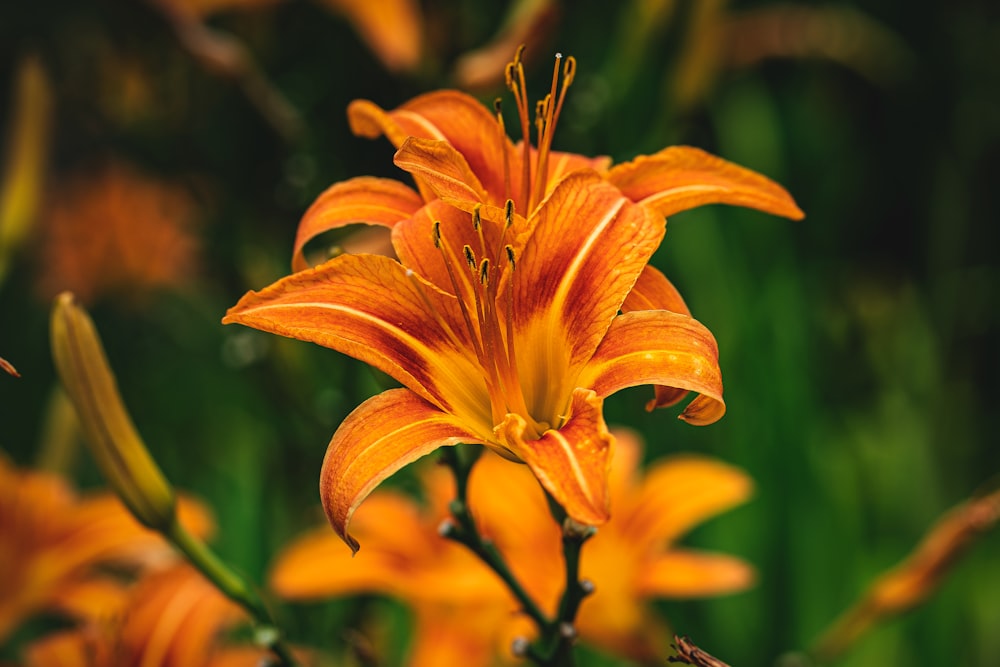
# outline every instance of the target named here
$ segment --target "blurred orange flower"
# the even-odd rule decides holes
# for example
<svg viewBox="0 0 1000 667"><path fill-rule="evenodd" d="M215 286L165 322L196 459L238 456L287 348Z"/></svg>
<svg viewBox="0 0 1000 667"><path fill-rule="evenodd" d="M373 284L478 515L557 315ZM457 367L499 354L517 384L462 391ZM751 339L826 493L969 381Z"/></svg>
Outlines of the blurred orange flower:
<svg viewBox="0 0 1000 667"><path fill-rule="evenodd" d="M194 227L197 210L192 197L182 188L151 179L122 164L115 163L96 170L74 175L59 187L51 198L52 203L43 220L41 233L39 291L46 301L63 290L73 291L82 302L89 303L109 294L138 300L157 288L180 286L190 280L197 264L198 242Z"/></svg>
<svg viewBox="0 0 1000 667"><path fill-rule="evenodd" d="M124 665L140 665L147 667L254 667L267 663L268 651L250 646L226 646L221 641L221 633L245 618L245 613L187 564L179 564L168 569L148 574L130 589L118 588L116 597L110 599L101 616L75 629L56 633L35 642L27 648L26 667L118 667Z"/></svg>
<svg viewBox="0 0 1000 667"><path fill-rule="evenodd" d="M108 583L96 570L94 566L112 564L135 566L168 562L173 556L172 550L157 534L142 527L114 495L105 493L79 498L62 477L51 474L17 469L0 452L0 642L31 616L42 611L58 611L77 617L86 617L101 609L110 595ZM179 505L181 522L193 533L203 535L213 530L207 509L183 498Z"/></svg>
<svg viewBox="0 0 1000 667"><path fill-rule="evenodd" d="M843 613L823 635L811 651L823 663L833 662L857 642L862 636L887 619L916 607L939 589L946 578L973 544L1000 521L1000 489L995 488L990 492L964 502L948 511L931 526L919 544L902 562L878 576L856 603Z"/></svg>
<svg viewBox="0 0 1000 667"><path fill-rule="evenodd" d="M269 584L277 594L288 599L319 599L365 592L378 592L405 601L414 612L416 628L409 656L409 665L430 667L446 665L489 665L517 605L500 580L465 547L440 535L439 528L449 515L447 504L454 496L454 484L450 472L439 465L422 469L423 505L400 493L388 489L374 493L358 512L351 527L359 539L364 540L367 547L352 558L338 537L325 526L299 538L283 551L273 569ZM516 467L501 464L495 467L503 475L503 469Z"/></svg>
<svg viewBox="0 0 1000 667"><path fill-rule="evenodd" d="M442 468L425 468L421 478L427 502L422 506L395 491L377 491L357 513L354 528L367 547L352 559L327 529L318 530L291 544L274 565L270 584L281 597L306 600L370 591L397 597L414 609L416 627L409 665L491 665L499 653L510 658L505 642L531 631L526 618L517 613L517 604L496 576L462 546L439 535L440 524L448 518L447 501L454 496L454 482ZM663 656L670 636L645 601L657 598L682 598L731 593L748 587L754 578L749 566L734 557L674 547L674 543L695 525L746 500L751 490L751 482L740 470L701 456L680 456L657 463L640 476L641 444L631 432L615 431L619 445L609 478L616 514L582 549L582 575L595 584L595 593L581 606L577 626L581 640L622 655L638 659ZM469 502L482 534L497 546L520 581L546 612L554 615L563 583L561 533L550 514L542 491L530 472L487 453L474 465L469 485Z"/></svg>
<svg viewBox="0 0 1000 667"><path fill-rule="evenodd" d="M14 366L9 362L1 357L0 358L0 369L11 375L15 377L20 377L20 375Z"/></svg>
<svg viewBox="0 0 1000 667"><path fill-rule="evenodd" d="M414 71L419 64L422 55L424 22L420 4L417 0L381 0L377 3L366 0L316 0L319 4L344 17L389 71ZM153 0L175 21L185 18L203 20L212 15L228 11L249 10L276 4L281 0Z"/></svg>

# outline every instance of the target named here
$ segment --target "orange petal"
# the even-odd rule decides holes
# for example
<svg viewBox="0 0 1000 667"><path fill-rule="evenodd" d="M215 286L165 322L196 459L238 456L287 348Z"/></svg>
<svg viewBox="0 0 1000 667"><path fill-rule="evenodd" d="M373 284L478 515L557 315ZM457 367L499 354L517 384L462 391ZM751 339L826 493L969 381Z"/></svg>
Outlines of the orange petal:
<svg viewBox="0 0 1000 667"><path fill-rule="evenodd" d="M673 549L647 564L637 573L637 589L640 594L651 597L683 598L721 595L745 590L753 584L755 577L754 570L743 560L725 555Z"/></svg>
<svg viewBox="0 0 1000 667"><path fill-rule="evenodd" d="M581 385L574 379L593 354L640 273L661 240L664 230L664 222L629 202L592 171L571 174L558 185L538 211L533 234L527 241L514 271L514 326L517 358L528 407L536 417L552 419L563 411L571 390Z"/></svg>
<svg viewBox="0 0 1000 667"><path fill-rule="evenodd" d="M302 248L311 240L322 233L356 223L393 227L398 221L408 218L424 204L420 195L407 186L397 181L371 177L359 177L335 184L320 195L305 213L298 227L293 253L292 267L295 272L308 267Z"/></svg>
<svg viewBox="0 0 1000 667"><path fill-rule="evenodd" d="M626 387L648 384L660 385L698 392L700 396L690 403L680 418L695 425L704 425L719 420L726 410L722 397L723 390L716 342L710 331L692 318L665 310L635 311L621 315L614 320L601 344L579 377L579 385L593 388L602 398ZM650 410L657 405L655 399L646 406Z"/></svg>
<svg viewBox="0 0 1000 667"><path fill-rule="evenodd" d="M487 195L477 177L470 168L464 157L449 142L413 137L409 137L402 145L394 156L394 164L407 171L427 186L439 197L446 200L477 202L487 202Z"/></svg>
<svg viewBox="0 0 1000 667"><path fill-rule="evenodd" d="M647 265L621 308L623 313L638 310L668 310L686 315L691 314L679 291L663 274L651 265ZM682 389L661 385L654 386L655 396L651 405L655 407L668 407L677 403L684 399L688 392Z"/></svg>
<svg viewBox="0 0 1000 667"><path fill-rule="evenodd" d="M413 641L406 662L409 667L439 667L449 665L461 665L465 667L488 667L499 664L496 657L499 652L508 650L503 641L507 636L507 630L517 616L514 604L506 599L501 598L454 606L439 604L421 605L417 607Z"/></svg>
<svg viewBox="0 0 1000 667"><path fill-rule="evenodd" d="M358 33L387 68L392 71L413 71L419 65L423 46L423 19L419 2L415 0L381 0L375 3L368 0L321 0L322 3L344 14L351 22Z"/></svg>
<svg viewBox="0 0 1000 667"><path fill-rule="evenodd" d="M24 649L26 667L93 667L95 660L93 638L85 636L82 632L70 630L51 633L32 643Z"/></svg>
<svg viewBox="0 0 1000 667"><path fill-rule="evenodd" d="M531 570L559 568L557 563L539 563L537 555L540 543L550 542L554 555L561 549L558 532L554 528L541 486L529 467L506 459L491 450L486 450L473 467L469 480L469 501L484 536L491 540L505 553L515 570L520 566ZM527 563L518 564L512 554L532 551L534 555Z"/></svg>
<svg viewBox="0 0 1000 667"><path fill-rule="evenodd" d="M54 592L49 604L51 608L78 619L92 620L115 615L127 601L128 590L122 581L108 577L95 576L84 579L63 581Z"/></svg>
<svg viewBox="0 0 1000 667"><path fill-rule="evenodd" d="M326 526L299 537L283 550L271 571L270 586L277 594L287 599L302 600L320 599L361 592L395 593L399 587L398 579L405 577L427 554L429 549L426 545L429 538L419 515L417 503L396 493L380 491L371 496L356 514L352 523L352 530L366 545L366 549L353 557L343 549L343 540Z"/></svg>
<svg viewBox="0 0 1000 667"><path fill-rule="evenodd" d="M690 316L691 313L678 290L663 273L651 265L646 265L622 306L621 311L626 312L637 310L666 310Z"/></svg>
<svg viewBox="0 0 1000 667"><path fill-rule="evenodd" d="M513 169L516 158L513 154L513 147L506 135L501 133L498 123L491 112L473 97L457 91L443 90L418 96L397 109L387 112L371 102L358 99L349 105L348 116L352 130L358 135L374 138L384 134L398 149L409 136L447 141L463 156L486 190L499 200L505 197L503 154L507 151Z"/></svg>
<svg viewBox="0 0 1000 667"><path fill-rule="evenodd" d="M291 275L258 292L249 292L227 312L224 323L236 322L265 331L319 344L334 349L368 363L391 376L440 408L489 422L489 406L486 391L456 299L436 289L390 258L372 255L343 255L318 267Z"/></svg>
<svg viewBox="0 0 1000 667"><path fill-rule="evenodd" d="M686 455L672 457L653 466L647 474L627 520L629 533L637 543L661 547L681 536L691 528L718 514L746 501L752 493L752 480L740 469L706 457Z"/></svg>
<svg viewBox="0 0 1000 667"><path fill-rule="evenodd" d="M406 389L392 389L367 400L347 416L331 440L322 467L320 483L320 495L329 520L337 534L356 552L360 545L348 532L348 525L355 510L379 483L404 466L440 447L466 443L483 443L463 424Z"/></svg>
<svg viewBox="0 0 1000 667"><path fill-rule="evenodd" d="M1 357L0 358L0 369L15 377L20 377L19 373L11 363Z"/></svg>
<svg viewBox="0 0 1000 667"><path fill-rule="evenodd" d="M606 178L632 200L668 217L678 212L708 204L720 203L747 207L793 219L801 219L804 215L784 188L764 176L693 147L676 146L666 148L651 156L641 156L632 161L612 167Z"/></svg>
<svg viewBox="0 0 1000 667"><path fill-rule="evenodd" d="M601 174L607 172L611 164L611 158L605 156L591 157L569 152L553 151L549 153L547 174L546 191L536 198L540 202L566 177L571 173L582 170L595 171ZM514 147L514 157L511 163L511 193L517 193L509 195L516 201L518 207L524 207L527 203L519 200L523 187L523 172L521 168L523 161L523 142L518 142ZM538 148L530 147L530 159L532 164L537 164L538 156ZM522 214L529 215L532 211L522 210Z"/></svg>
<svg viewBox="0 0 1000 667"><path fill-rule="evenodd" d="M615 440L607 428L602 415L603 402L593 391L578 389L573 392L570 418L562 428L547 430L539 440L524 440L525 420L513 413L497 428L498 436L515 454L525 461L545 488L573 519L587 525L600 525L609 519L609 500L608 479L610 463Z"/></svg>

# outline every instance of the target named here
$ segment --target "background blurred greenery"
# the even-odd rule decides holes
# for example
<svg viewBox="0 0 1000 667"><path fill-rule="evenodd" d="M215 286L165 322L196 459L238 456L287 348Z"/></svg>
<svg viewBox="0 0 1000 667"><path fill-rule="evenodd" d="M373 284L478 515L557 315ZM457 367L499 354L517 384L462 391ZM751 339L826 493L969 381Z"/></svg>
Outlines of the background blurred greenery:
<svg viewBox="0 0 1000 667"><path fill-rule="evenodd" d="M709 452L746 469L758 483L755 501L700 528L687 542L743 555L760 569L759 584L749 593L717 600L662 603L674 626L738 667L771 665L810 645L880 572L901 560L942 512L996 482L1000 456L990 423L997 395L1000 284L1000 6L987 0L915 4L899 0L775 3L742 1L520 2L514 8L482 0L424 1L422 22L398 27L424 36L423 57L414 68L387 68L334 2L231 3L206 17L216 51L193 47L183 21L162 2L43 0L0 8L0 128L14 123L16 75L29 55L36 56L51 86L52 118L41 202L25 242L2 249L11 258L0 288L0 352L24 377L0 377L0 446L19 463L61 466L87 487L101 483L86 453L59 459L47 411L54 384L47 334L49 305L58 263L70 260L46 250L52 208L67 200L73 174L93 174L112 161L180 189L196 211L189 262L165 284L148 290L129 277L94 294L90 307L134 418L171 480L208 500L218 515L220 553L260 581L282 542L320 519L315 483L328 438L347 412L386 382L362 365L330 351L218 323L238 297L287 273L296 223L312 199L330 183L364 174L396 176L390 144L351 137L344 112L350 99L368 98L389 109L429 89L457 85L459 56L490 42L504 23L530 43L534 95L546 89L551 52L572 53L579 71L555 142L558 148L625 159L674 143L694 144L768 175L787 187L808 216L798 224L739 209L712 207L675 216L655 263L670 276L720 343L729 414L709 428L688 428L667 412L644 413L647 389L629 390L608 400L607 419L643 430L651 457L687 450ZM877 628L838 665L1000 665L1000 534L987 535L923 607ZM364 599L283 610L294 639L327 639L373 604L400 618L402 611L383 601ZM153 258L166 250L144 235L145 216L134 218L135 248ZM493 83L477 91L487 101L504 92Z"/></svg>

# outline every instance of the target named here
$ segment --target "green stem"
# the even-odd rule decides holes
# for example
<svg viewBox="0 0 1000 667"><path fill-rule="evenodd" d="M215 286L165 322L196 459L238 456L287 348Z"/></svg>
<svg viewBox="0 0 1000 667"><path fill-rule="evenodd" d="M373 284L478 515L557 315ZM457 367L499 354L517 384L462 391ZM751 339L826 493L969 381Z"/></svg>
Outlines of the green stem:
<svg viewBox="0 0 1000 667"><path fill-rule="evenodd" d="M565 568L565 588L559 604L557 618L550 619L518 582L494 544L480 535L467 500L469 474L481 450L475 450L474 455L464 455L458 446L443 449L442 461L452 469L456 483L456 497L449 507L456 523L447 523L442 535L466 546L500 577L538 628L540 638L532 644L524 643L518 647L517 652L540 667L573 667L575 660L573 648L576 637L574 622L582 600L593 591L592 583L579 580L580 553L583 544L596 530L592 527L582 525L569 518L562 507L546 493L551 513L561 527Z"/></svg>
<svg viewBox="0 0 1000 667"><path fill-rule="evenodd" d="M493 543L480 535L467 501L468 479L471 469L481 450L475 450L475 454L463 456L456 446L443 449L442 461L451 468L456 482L456 499L448 506L456 522L447 526L443 536L463 544L472 551L499 576L521 605L525 612L540 629L551 623L536 603L520 584Z"/></svg>
<svg viewBox="0 0 1000 667"><path fill-rule="evenodd" d="M190 534L176 519L164 534L187 558L190 563L195 567L227 597L241 606L251 615L256 623L255 637L274 654L285 667L298 667L298 664L283 641L281 634L263 601L252 586L226 565L207 545Z"/></svg>

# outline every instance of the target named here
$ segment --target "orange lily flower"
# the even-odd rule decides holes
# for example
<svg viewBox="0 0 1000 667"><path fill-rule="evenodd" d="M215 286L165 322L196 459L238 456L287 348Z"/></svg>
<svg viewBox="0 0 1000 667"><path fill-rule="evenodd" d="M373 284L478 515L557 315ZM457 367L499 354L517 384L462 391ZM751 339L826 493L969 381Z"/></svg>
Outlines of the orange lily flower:
<svg viewBox="0 0 1000 667"><path fill-rule="evenodd" d="M441 523L449 518L448 503L454 496L454 484L450 472L439 466L424 468L420 477L425 503L422 507L410 497L392 490L379 490L360 508L352 525L354 532L368 547L353 558L343 548L341 540L326 527L310 532L287 546L271 571L270 586L278 595L291 600L313 600L366 592L381 593L404 601L414 611L414 644L409 651L408 664L412 667L434 667L454 664L489 665L507 635L504 631L518 606L501 581L465 547L440 535ZM502 468L521 467L500 464ZM537 488L529 473L528 480Z"/></svg>
<svg viewBox="0 0 1000 667"><path fill-rule="evenodd" d="M640 474L642 442L631 430L615 429L618 446L611 469L609 486L616 513L582 548L581 577L593 582L596 590L581 605L576 623L580 637L589 644L635 660L663 659L671 634L645 602L659 598L680 599L728 594L749 588L754 579L753 569L736 557L673 546L685 533L705 520L745 502L752 491L752 481L737 468L701 455L675 455L654 464ZM562 586L561 535L545 517L545 500L527 476L510 474L502 485L504 493L486 492L489 483L472 481L470 506L488 522L487 530L527 588L553 612ZM491 479L500 472L486 466L472 474L482 480Z"/></svg>
<svg viewBox="0 0 1000 667"><path fill-rule="evenodd" d="M705 203L724 202L752 206L796 218L802 214L784 190L765 178L694 149L672 149L599 173L607 161L551 151L552 133L575 68L571 57L562 71L554 71L552 93L539 106L539 148L512 145L499 122L470 97L447 91L421 97L389 114L369 102L355 102L349 111L355 131L372 137L383 131L399 148L395 162L415 176L421 193L392 180L361 178L332 186L307 212L296 239L293 267L304 268L303 245L318 234L358 221L390 227L397 260L376 256L343 256L244 296L223 319L330 347L373 365L406 386L369 399L348 416L330 443L321 474L321 495L332 526L355 551L359 545L346 531L353 511L377 484L404 465L441 446L479 442L512 459L527 463L548 491L579 522L597 525L608 519L607 471L613 444L602 418L602 398L624 387L646 384L658 386L651 407L675 404L690 390L701 393L681 415L688 422L707 425L724 413L716 344L710 332L690 317L678 293L662 274L646 265L664 234L664 215ZM529 119L519 56L507 69L524 133Z"/></svg>
<svg viewBox="0 0 1000 667"><path fill-rule="evenodd" d="M172 550L157 534L142 527L114 495L104 493L79 499L66 482L56 475L17 469L0 454L0 642L30 616L43 610L58 610L79 618L99 609L108 596L106 583L95 572L95 566L112 563L136 565L153 564L172 558ZM212 530L211 519L203 506L182 499L179 508L182 523L193 533L204 535Z"/></svg>
<svg viewBox="0 0 1000 667"><path fill-rule="evenodd" d="M368 547L353 558L340 548L337 536L320 529L295 541L280 556L272 572L271 587L287 599L309 600L362 592L378 592L401 599L414 610L416 629L408 663L411 667L457 664L470 667L495 664L498 651L508 658L511 639L531 632L526 618L516 613L517 604L495 575L461 545L440 536L439 527L448 517L446 501L455 495L452 477L440 468L424 468L421 478L428 502L423 506L394 491L377 491L358 512L354 527ZM582 575L594 583L596 592L581 605L576 624L582 641L630 658L643 659L665 655L669 634L645 602L654 598L686 598L735 592L748 587L754 576L749 566L734 557L673 547L673 543L694 525L746 500L752 486L748 478L737 469L701 456L680 456L655 464L642 478L637 472L642 450L638 439L628 432L616 431L619 447L611 467L610 485L617 511L615 518L600 528L582 549ZM475 464L470 480L469 501L482 534L492 540L527 591L549 615L555 612L563 579L560 529L552 519L539 485L528 471L487 454Z"/></svg>
<svg viewBox="0 0 1000 667"><path fill-rule="evenodd" d="M130 590L119 588L117 597L99 618L79 628L54 634L33 643L28 647L26 667L114 667L120 665L141 665L149 667L254 667L265 663L269 652L250 646L223 646L220 641L220 633L245 618L244 611L224 596L188 564L180 564L168 569L147 575Z"/></svg>
<svg viewBox="0 0 1000 667"><path fill-rule="evenodd" d="M508 138L502 116L491 114L477 99L456 90L442 90L419 96L390 112L367 100L356 100L348 106L348 120L354 134L374 139L384 134L398 150L394 162L415 177L417 191L393 179L358 177L333 185L317 198L301 221L294 246L292 266L297 272L308 266L303 250L307 243L326 232L359 223L392 229L400 222L420 215L424 206L439 198L468 211L482 203L484 216L500 222L506 201L513 200L515 210L528 217L562 178L579 168L593 168L627 198L664 217L703 205L720 203L748 207L796 220L804 215L784 188L761 175L691 146L674 146L612 167L608 157L593 158L552 150L553 137L567 91L575 75L575 59L568 57L562 70L561 89L557 89L561 56L557 61L550 94L538 104L537 147L523 140L515 144ZM530 127L527 92L520 50L506 72L507 84L514 94L521 133L527 135Z"/></svg>
<svg viewBox="0 0 1000 667"><path fill-rule="evenodd" d="M199 248L195 228L198 212L193 199L183 188L152 179L121 163L112 163L96 170L77 174L60 186L42 222L45 230L40 248L42 271L39 276L39 292L47 299L65 290L73 291L82 302L90 303L107 294L123 295L136 301L161 288L182 285L190 281L196 267Z"/></svg>
<svg viewBox="0 0 1000 667"><path fill-rule="evenodd" d="M434 219L425 216L396 226L403 263L377 255L347 255L282 280L258 293L250 292L223 319L331 347L365 361L396 378L408 388L389 390L365 402L348 416L331 440L321 475L321 495L332 526L356 551L357 543L346 531L353 511L378 483L406 464L444 445L482 443L509 457L526 462L570 516L585 524L601 524L608 518L607 469L613 443L602 418L602 398L623 387L652 383L701 392L682 415L692 423L711 423L724 412L716 344L710 332L690 317L667 311L616 313L663 235L663 221L630 202L592 173L580 172L562 180L529 220L512 220L507 234L447 205L434 206Z"/></svg>

